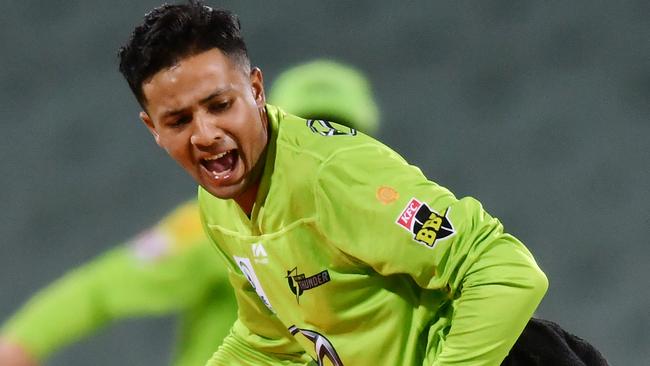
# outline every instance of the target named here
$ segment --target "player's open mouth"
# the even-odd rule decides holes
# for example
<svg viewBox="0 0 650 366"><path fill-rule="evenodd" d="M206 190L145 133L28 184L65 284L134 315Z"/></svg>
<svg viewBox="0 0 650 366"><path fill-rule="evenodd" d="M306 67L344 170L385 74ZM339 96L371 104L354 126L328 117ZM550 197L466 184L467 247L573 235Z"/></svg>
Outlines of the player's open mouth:
<svg viewBox="0 0 650 366"><path fill-rule="evenodd" d="M237 163L238 157L238 152L235 148L206 158L201 159L200 163L211 177L216 180L224 180L229 178Z"/></svg>

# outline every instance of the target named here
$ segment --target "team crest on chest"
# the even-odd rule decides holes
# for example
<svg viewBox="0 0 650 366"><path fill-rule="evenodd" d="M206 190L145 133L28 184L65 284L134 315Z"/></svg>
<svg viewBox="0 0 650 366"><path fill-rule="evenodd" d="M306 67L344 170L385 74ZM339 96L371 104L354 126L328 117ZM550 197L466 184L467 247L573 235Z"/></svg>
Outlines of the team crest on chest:
<svg viewBox="0 0 650 366"><path fill-rule="evenodd" d="M311 276L307 277L302 273L299 274L296 266L292 269L287 271L287 277L288 285L291 291L296 297L297 302L299 303L299 297L306 291L322 285L330 281L329 271L325 270Z"/></svg>
<svg viewBox="0 0 650 366"><path fill-rule="evenodd" d="M453 235L455 231L451 223L447 217L448 209L441 214L432 209L426 204L414 198L412 198L405 208L397 218L396 223L403 228L413 234L413 240L429 247L433 247L437 240L441 240L449 237Z"/></svg>

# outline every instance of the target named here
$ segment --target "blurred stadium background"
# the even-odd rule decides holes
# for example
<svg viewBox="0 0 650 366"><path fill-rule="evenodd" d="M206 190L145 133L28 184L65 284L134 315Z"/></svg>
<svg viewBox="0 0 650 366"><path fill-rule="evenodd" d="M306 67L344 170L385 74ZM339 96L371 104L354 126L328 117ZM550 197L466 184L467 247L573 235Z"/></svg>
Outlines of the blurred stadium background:
<svg viewBox="0 0 650 366"><path fill-rule="evenodd" d="M646 365L650 356L650 148L650 2L644 0L545 2L488 0L479 2L387 1L209 1L239 13L254 63L263 69L268 85L284 67L316 57L328 56L351 63L366 71L373 83L383 116L379 137L425 171L428 176L461 196L473 195L531 249L549 277L551 287L537 314L556 321L600 347L613 365ZM1 188L0 317L2 321L36 289L115 243L136 233L196 191L192 182L155 144L137 118L138 107L117 71L116 51L137 22L157 1L51 1L5 1L0 12L0 149ZM166 365L173 336L173 320L167 318L126 321L55 356L47 365Z"/></svg>

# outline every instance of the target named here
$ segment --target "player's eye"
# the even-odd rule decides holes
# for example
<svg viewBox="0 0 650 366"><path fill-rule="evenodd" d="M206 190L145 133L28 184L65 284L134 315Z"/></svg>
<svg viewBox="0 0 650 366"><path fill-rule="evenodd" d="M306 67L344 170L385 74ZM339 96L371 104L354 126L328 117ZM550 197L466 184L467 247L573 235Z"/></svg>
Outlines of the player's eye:
<svg viewBox="0 0 650 366"><path fill-rule="evenodd" d="M216 102L209 105L209 110L214 113L218 113L227 110L230 106L231 105L230 101L224 101L220 102Z"/></svg>
<svg viewBox="0 0 650 366"><path fill-rule="evenodd" d="M187 124L191 121L191 117L189 116L182 116L180 117L175 119L171 122L169 124L170 127L174 128L178 128L183 126Z"/></svg>

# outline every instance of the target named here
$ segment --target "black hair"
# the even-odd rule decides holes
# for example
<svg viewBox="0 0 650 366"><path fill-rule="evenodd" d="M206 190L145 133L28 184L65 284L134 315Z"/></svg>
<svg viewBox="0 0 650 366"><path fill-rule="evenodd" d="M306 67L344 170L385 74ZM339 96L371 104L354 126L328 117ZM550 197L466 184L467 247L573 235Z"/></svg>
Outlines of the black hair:
<svg viewBox="0 0 650 366"><path fill-rule="evenodd" d="M118 51L119 68L140 104L144 107L146 101L141 85L162 69L173 65L181 59L216 47L246 72L250 72L250 62L246 46L240 31L241 27L238 17L230 11L223 9L215 9L205 5L200 0L190 0L187 4L161 5L146 14L142 23L135 28L126 44Z"/></svg>

